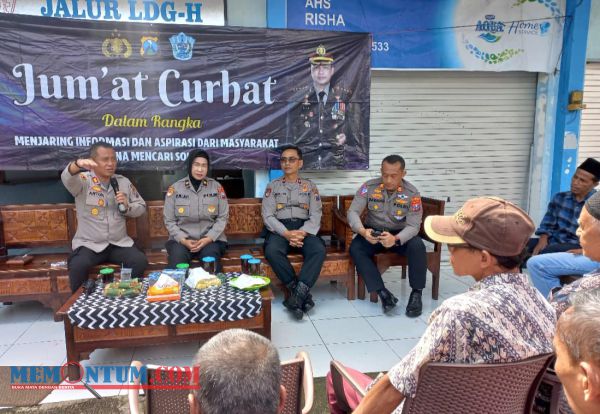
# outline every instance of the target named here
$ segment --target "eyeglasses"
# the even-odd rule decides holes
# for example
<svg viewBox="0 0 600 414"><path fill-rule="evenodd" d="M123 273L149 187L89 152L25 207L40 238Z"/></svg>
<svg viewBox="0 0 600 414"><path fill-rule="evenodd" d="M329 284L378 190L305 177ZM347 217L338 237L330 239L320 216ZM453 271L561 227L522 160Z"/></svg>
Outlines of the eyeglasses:
<svg viewBox="0 0 600 414"><path fill-rule="evenodd" d="M281 157L280 159L280 163L282 164L286 163L290 163L291 164L296 162L300 159L296 157Z"/></svg>

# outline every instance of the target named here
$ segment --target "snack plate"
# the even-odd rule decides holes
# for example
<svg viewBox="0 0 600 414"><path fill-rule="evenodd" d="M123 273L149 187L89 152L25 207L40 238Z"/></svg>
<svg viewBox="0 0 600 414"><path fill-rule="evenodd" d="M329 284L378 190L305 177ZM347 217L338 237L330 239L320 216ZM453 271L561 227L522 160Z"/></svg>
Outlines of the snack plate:
<svg viewBox="0 0 600 414"><path fill-rule="evenodd" d="M252 276L261 279L265 282L263 283L254 285L244 288L240 290L249 291L254 291L262 288L263 287L268 286L271 282L269 278L264 276ZM237 289L240 289L240 288L235 287L237 286L231 284L231 282L235 282L239 277L235 277L237 278L232 278L229 282L229 284Z"/></svg>

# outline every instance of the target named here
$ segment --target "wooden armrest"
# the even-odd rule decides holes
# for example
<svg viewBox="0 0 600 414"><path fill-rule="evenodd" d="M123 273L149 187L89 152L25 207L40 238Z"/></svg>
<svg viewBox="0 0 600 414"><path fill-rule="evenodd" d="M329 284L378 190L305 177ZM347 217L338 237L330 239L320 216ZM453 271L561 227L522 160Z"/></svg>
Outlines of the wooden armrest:
<svg viewBox="0 0 600 414"><path fill-rule="evenodd" d="M348 403L344 391L344 379L356 392L362 399L366 394L366 390L359 384L355 381L342 364L335 360L330 361L330 369L332 377L332 382L337 401L338 403L344 411L351 412L351 408Z"/></svg>
<svg viewBox="0 0 600 414"><path fill-rule="evenodd" d="M338 220L342 222L344 224L348 226L348 222L346 216L340 211L338 207L333 207L333 210L334 220Z"/></svg>
<svg viewBox="0 0 600 414"><path fill-rule="evenodd" d="M297 352L296 358L302 359L304 360L303 381L304 406L302 409L302 414L306 414L310 412L312 408L314 401L314 388L313 371L311 362L309 357L307 353L303 351Z"/></svg>
<svg viewBox="0 0 600 414"><path fill-rule="evenodd" d="M73 294L62 306L56 313L55 316L56 317L58 321L63 320L67 317L67 313L69 309L80 296L83 291L83 287L81 287L75 292L80 294L79 295Z"/></svg>

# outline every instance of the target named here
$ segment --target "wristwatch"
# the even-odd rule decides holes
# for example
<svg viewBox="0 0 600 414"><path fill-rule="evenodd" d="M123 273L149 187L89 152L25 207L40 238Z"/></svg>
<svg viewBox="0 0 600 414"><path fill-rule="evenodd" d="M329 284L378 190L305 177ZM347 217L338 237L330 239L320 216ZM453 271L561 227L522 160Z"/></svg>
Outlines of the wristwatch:
<svg viewBox="0 0 600 414"><path fill-rule="evenodd" d="M77 158L74 162L74 163L76 166L77 167L80 169L84 169L78 164L78 160Z"/></svg>

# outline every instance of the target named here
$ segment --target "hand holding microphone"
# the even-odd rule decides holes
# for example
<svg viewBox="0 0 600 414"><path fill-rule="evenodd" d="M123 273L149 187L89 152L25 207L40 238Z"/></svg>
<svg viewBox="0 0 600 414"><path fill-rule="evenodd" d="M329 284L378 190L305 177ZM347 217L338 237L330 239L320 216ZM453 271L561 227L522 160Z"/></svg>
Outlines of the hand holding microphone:
<svg viewBox="0 0 600 414"><path fill-rule="evenodd" d="M126 213L128 208L127 205L127 200L125 194L120 192L119 189L119 185L117 180L114 176L110 178L110 183L115 193L115 197L118 204L118 209L121 214L125 214Z"/></svg>

